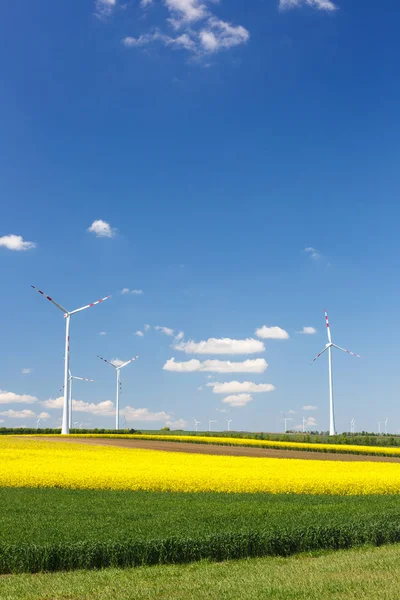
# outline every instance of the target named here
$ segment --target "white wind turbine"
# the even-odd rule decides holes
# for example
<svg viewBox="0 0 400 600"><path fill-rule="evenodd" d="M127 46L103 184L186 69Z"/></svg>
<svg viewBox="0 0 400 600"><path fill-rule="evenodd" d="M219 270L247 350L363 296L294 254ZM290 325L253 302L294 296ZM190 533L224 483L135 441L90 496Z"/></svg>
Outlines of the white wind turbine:
<svg viewBox="0 0 400 600"><path fill-rule="evenodd" d="M228 433L230 430L230 425L232 421L232 419L227 419L229 420L226 420L228 427Z"/></svg>
<svg viewBox="0 0 400 600"><path fill-rule="evenodd" d="M212 424L218 422L215 420L210 420L208 421L209 427L209 431L211 431L211 426Z"/></svg>
<svg viewBox="0 0 400 600"><path fill-rule="evenodd" d="M72 426L72 400L73 402L72 394L73 380L80 380L89 382L93 382L95 381L90 379L74 376L72 374L70 369L69 372L69 398L68 405L69 403L68 412L68 417L69 427L71 430ZM59 393L60 393L64 390L64 386L62 386L62 387Z"/></svg>
<svg viewBox="0 0 400 600"><path fill-rule="evenodd" d="M116 430L119 430L119 406L120 384L120 370L126 366L139 358L139 356L134 357L128 361L118 366L111 362L98 355L97 356L98 358L110 365L116 369L117 380L116 387Z"/></svg>
<svg viewBox="0 0 400 600"><path fill-rule="evenodd" d="M284 420L284 431L286 434L287 430L287 422L291 420L294 420L290 417L286 417L286 416L283 412Z"/></svg>
<svg viewBox="0 0 400 600"><path fill-rule="evenodd" d="M68 412L69 396L69 371L70 349L70 317L75 314L100 303L111 297L108 296L97 301L72 311L68 311L61 305L56 302L42 291L32 285L30 286L51 302L60 310L64 313L64 317L66 321L65 352L64 385L64 401L63 408L62 427L61 434L68 434L70 429Z"/></svg>
<svg viewBox="0 0 400 600"><path fill-rule="evenodd" d="M388 419L386 416L384 424L385 428L385 435L387 435L387 427L388 423Z"/></svg>
<svg viewBox="0 0 400 600"><path fill-rule="evenodd" d="M329 321L326 309L325 310L325 317L327 330L328 342L323 350L314 358L312 362L315 362L324 352L328 350L329 378L330 402L330 424L329 435L336 435L334 409L333 386L332 359L332 348L336 348L346 353L359 358L363 358L361 356L332 343Z"/></svg>
<svg viewBox="0 0 400 600"><path fill-rule="evenodd" d="M351 421L351 433L354 434L355 432L355 425L356 423L354 418L352 418Z"/></svg>
<svg viewBox="0 0 400 600"><path fill-rule="evenodd" d="M198 425L202 423L201 422L196 420L197 419L193 418L195 430L196 434L198 431Z"/></svg>

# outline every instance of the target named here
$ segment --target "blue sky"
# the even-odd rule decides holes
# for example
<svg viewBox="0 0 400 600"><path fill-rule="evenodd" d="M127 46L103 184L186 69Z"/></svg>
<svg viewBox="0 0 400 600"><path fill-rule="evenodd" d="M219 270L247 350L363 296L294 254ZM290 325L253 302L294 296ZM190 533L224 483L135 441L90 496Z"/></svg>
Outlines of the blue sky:
<svg viewBox="0 0 400 600"><path fill-rule="evenodd" d="M139 353L140 359L122 370L122 419L138 429L191 424L193 417L220 430L232 418L232 428L277 431L283 428L282 411L292 411L290 426L298 426L305 415L312 429L328 429L328 383L326 354L310 368L310 362L326 343L323 309L328 308L334 342L364 356L362 361L338 352L333 355L337 429L349 430L352 416L358 429L375 430L387 416L391 432L400 429L396 382L397 352L393 337L400 324L397 312L399 245L398 229L399 79L398 3L388 0L383 11L373 1L285 0L261 1L155 0L151 2L112 0L57 3L45 0L39 3L5 3L0 9L1 96L0 261L2 276L0 374L0 419L8 426L33 425L43 412L41 425L60 423L59 390L63 382L64 322L62 314L29 287L34 284L71 310L111 293L111 299L71 318L71 366L74 375L95 379L94 383L74 382L75 420L89 426L113 426L115 372L95 356L126 360ZM256 329L279 327L289 336L285 339L259 338ZM298 334L304 326L316 329L314 334ZM264 330L264 335L283 336L282 332ZM221 355L220 339L228 339ZM143 293L121 293L125 288ZM238 345L231 340L252 340ZM271 384L275 390L255 386Z"/></svg>

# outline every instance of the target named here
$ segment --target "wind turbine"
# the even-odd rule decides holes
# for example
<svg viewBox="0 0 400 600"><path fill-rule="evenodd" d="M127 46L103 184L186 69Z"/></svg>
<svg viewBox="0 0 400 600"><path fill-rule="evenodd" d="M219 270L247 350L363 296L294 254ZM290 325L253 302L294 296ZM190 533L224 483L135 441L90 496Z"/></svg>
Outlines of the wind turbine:
<svg viewBox="0 0 400 600"><path fill-rule="evenodd" d="M387 430L388 418L386 418L385 421L384 426L385 424L385 435L387 435Z"/></svg>
<svg viewBox="0 0 400 600"><path fill-rule="evenodd" d="M355 420L353 417L351 420L351 433L354 434L355 432Z"/></svg>
<svg viewBox="0 0 400 600"><path fill-rule="evenodd" d="M218 422L215 420L210 420L208 421L209 427L209 431L211 431L211 424Z"/></svg>
<svg viewBox="0 0 400 600"><path fill-rule="evenodd" d="M124 428L127 428L127 420L125 416L124 419L124 425L123 423Z"/></svg>
<svg viewBox="0 0 400 600"><path fill-rule="evenodd" d="M195 429L196 434L198 431L198 424L201 424L201 422L196 420L197 419L193 418Z"/></svg>
<svg viewBox="0 0 400 600"><path fill-rule="evenodd" d="M118 366L107 360L98 355L97 357L108 364L112 366L116 369L117 380L116 387L116 430L119 430L119 404L120 384L120 370L132 362L139 358L139 356L134 357L128 361L119 366Z"/></svg>
<svg viewBox="0 0 400 600"><path fill-rule="evenodd" d="M73 376L71 372L71 370L69 370L69 399L68 416L69 428L72 428L72 391L73 380L75 379L77 380L81 380L89 382L93 382L95 381L90 379L79 377ZM63 390L65 386L62 386L62 387L59 393L61 393Z"/></svg>
<svg viewBox="0 0 400 600"><path fill-rule="evenodd" d="M294 420L290 417L286 417L286 416L283 412L284 420L284 431L286 434L287 430L287 421L292 420Z"/></svg>
<svg viewBox="0 0 400 600"><path fill-rule="evenodd" d="M32 285L30 286L52 303L60 310L64 313L64 317L66 321L65 352L64 384L64 399L63 410L62 427L61 434L68 434L70 428L68 415L69 385L69 380L70 340L70 317L75 314L100 303L111 297L108 296L97 301L72 311L68 311L61 305L56 302L42 291Z"/></svg>
<svg viewBox="0 0 400 600"><path fill-rule="evenodd" d="M41 420L39 417L37 420L37 430L39 428L39 424Z"/></svg>
<svg viewBox="0 0 400 600"><path fill-rule="evenodd" d="M232 421L232 419L228 419L230 420L226 420L226 421L228 425L228 431L230 431L230 424Z"/></svg>
<svg viewBox="0 0 400 600"><path fill-rule="evenodd" d="M329 378L330 402L330 428L329 435L336 435L335 421L334 410L333 387L332 359L332 348L336 348L342 351L358 358L362 358L361 356L332 343L329 321L328 316L326 309L324 309L327 330L328 342L323 350L314 358L312 362L315 362L324 352L328 350Z"/></svg>

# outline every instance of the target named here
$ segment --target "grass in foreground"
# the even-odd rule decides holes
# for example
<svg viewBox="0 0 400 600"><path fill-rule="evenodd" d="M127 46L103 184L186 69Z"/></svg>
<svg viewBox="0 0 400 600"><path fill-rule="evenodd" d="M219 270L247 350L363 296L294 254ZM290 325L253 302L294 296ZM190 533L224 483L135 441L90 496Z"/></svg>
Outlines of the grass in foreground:
<svg viewBox="0 0 400 600"><path fill-rule="evenodd" d="M0 576L0 599L5 600L94 600L213 600L263 600L267 599L282 600L393 600L399 597L400 573L398 566L400 559L400 546L387 547L352 550L316 555L298 555L287 559L275 557L218 563L201 562L182 566L172 565L121 570L117 569L107 569L100 571L78 571L70 573Z"/></svg>
<svg viewBox="0 0 400 600"><path fill-rule="evenodd" d="M396 496L365 496L357 497L292 495L134 492L10 488L0 490L0 572L32 572L113 566L189 562L205 558L219 560L251 556L288 555L307 550L344 548L366 544L378 545L400 541L400 499Z"/></svg>

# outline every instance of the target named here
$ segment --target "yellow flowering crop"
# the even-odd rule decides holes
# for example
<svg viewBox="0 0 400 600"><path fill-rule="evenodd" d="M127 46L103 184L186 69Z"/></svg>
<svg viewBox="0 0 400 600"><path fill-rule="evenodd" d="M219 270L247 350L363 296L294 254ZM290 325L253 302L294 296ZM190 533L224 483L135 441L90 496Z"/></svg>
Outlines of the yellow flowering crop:
<svg viewBox="0 0 400 600"><path fill-rule="evenodd" d="M295 450L308 450L318 452L328 452L352 454L380 455L383 456L400 456L400 448L343 444L304 443L302 442L278 441L240 438L179 435L133 434L83 434L75 435L73 434L69 437L84 438L105 438L128 439L180 442L202 443L209 444L231 446L246 446L264 448Z"/></svg>
<svg viewBox="0 0 400 600"><path fill-rule="evenodd" d="M53 487L79 489L101 489L195 492L205 491L220 492L255 492L359 495L364 494L400 494L400 464L375 462L350 462L219 456L155 451L47 441L35 439L0 437L0 487Z"/></svg>

